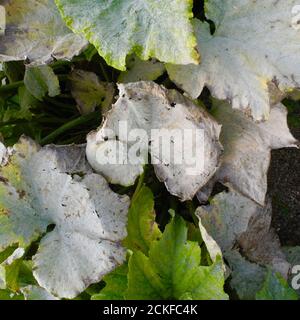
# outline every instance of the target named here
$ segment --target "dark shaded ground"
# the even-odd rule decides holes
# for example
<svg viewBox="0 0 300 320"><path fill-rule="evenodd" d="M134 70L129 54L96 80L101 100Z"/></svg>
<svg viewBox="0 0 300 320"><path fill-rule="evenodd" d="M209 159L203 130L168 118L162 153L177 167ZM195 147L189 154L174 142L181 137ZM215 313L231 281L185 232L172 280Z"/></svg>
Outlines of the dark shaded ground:
<svg viewBox="0 0 300 320"><path fill-rule="evenodd" d="M300 245L300 150L290 148L286 149L276 150L272 152L272 158L271 165L268 176L269 190L269 194L272 198L273 212L273 226L276 230L280 238L282 245L289 245L291 246ZM300 141L300 127L296 128L291 128L293 135ZM300 107L295 116L300 118Z"/></svg>

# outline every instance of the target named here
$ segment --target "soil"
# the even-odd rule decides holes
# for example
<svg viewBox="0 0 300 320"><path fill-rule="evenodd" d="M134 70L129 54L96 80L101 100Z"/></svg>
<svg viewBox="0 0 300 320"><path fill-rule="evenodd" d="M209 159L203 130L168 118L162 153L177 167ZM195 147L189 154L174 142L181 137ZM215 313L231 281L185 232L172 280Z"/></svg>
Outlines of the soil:
<svg viewBox="0 0 300 320"><path fill-rule="evenodd" d="M286 148L272 151L272 158L268 176L269 189L268 193L272 200L273 210L273 226L276 230L280 238L282 245L295 246L300 244L300 149ZM291 128L293 135L300 141L300 128Z"/></svg>

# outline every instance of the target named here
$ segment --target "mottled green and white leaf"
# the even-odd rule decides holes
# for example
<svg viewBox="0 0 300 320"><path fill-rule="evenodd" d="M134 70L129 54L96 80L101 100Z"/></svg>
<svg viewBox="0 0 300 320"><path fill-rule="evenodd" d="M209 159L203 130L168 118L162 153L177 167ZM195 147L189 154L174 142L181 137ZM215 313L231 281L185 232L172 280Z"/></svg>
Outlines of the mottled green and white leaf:
<svg viewBox="0 0 300 320"><path fill-rule="evenodd" d="M44 289L38 286L32 285L30 285L22 288L21 287L21 292L24 296L25 300L44 300L42 301L49 300L60 300L48 292Z"/></svg>
<svg viewBox="0 0 300 320"><path fill-rule="evenodd" d="M126 237L127 212L129 205L129 198L125 196L120 196L112 192L104 178L98 175L78 170L90 167L85 164L78 164L79 160L85 161L84 157L71 158L75 155L84 155L82 146L67 146L63 147L47 146L41 149L34 143L23 138L10 152L9 162L0 169L1 180L0 185L0 219L1 223L0 246L2 250L15 243L25 247L47 232L48 225L55 225L54 229L43 236L36 254L33 258L34 266L33 274L41 287L58 297L72 298L79 294L92 283L100 281L102 277L124 261L125 257L125 251L121 245L121 240ZM76 172L81 173L80 177Z"/></svg>
<svg viewBox="0 0 300 320"><path fill-rule="evenodd" d="M107 63L115 68L122 70L126 70L126 59L127 55L134 53L143 60L147 60L152 57L158 59L163 62L182 64L199 63L199 55L196 49L196 40L191 22L191 18L193 17L191 0L184 0L180 1L174 0L155 1L149 0L118 0L102 1L90 0L84 1L76 0L71 2L67 0L55 0L67 25L75 32L83 35L97 48L100 55L105 59Z"/></svg>
<svg viewBox="0 0 300 320"><path fill-rule="evenodd" d="M100 292L100 293L92 295L91 300L124 300L127 288L128 282L127 278L128 268L127 263L124 263L124 264L117 268L112 272L104 277L103 280L105 282L105 286Z"/></svg>
<svg viewBox="0 0 300 320"><path fill-rule="evenodd" d="M8 1L2 0L0 3L4 7L6 14L6 19L5 32L0 34L0 61L6 61L27 60L32 63L37 64L42 64L47 63L55 59L66 59L70 60L74 56L79 54L87 45L87 41L83 38L71 32L65 25L53 0L20 0Z"/></svg>
<svg viewBox="0 0 300 320"><path fill-rule="evenodd" d="M126 83L142 81L151 81L155 80L161 76L166 70L164 64L155 59L151 58L150 60L146 61L141 60L136 55L132 55L127 58L126 63L127 70L122 72L118 78L118 83Z"/></svg>
<svg viewBox="0 0 300 320"><path fill-rule="evenodd" d="M198 45L201 50L202 61L199 66L167 66L171 79L188 93L191 97L196 98L200 95L204 87L208 87L216 98L230 101L234 109L241 109L256 120L265 120L269 118L271 100L269 88L274 86L284 93L300 87L300 75L298 68L300 61L300 29L294 26L292 9L299 4L296 0L267 0L263 1L217 0L206 1L206 17L214 22L216 27L215 33L211 35L210 26L207 22L194 21L195 32L198 39Z"/></svg>
<svg viewBox="0 0 300 320"><path fill-rule="evenodd" d="M206 230L216 241L221 248L224 257L228 263L232 273L232 278L231 285L242 299L254 298L255 293L259 290L266 273L266 267L270 267L274 272L279 272L287 279L290 266L285 257L281 249L279 240L271 226L271 207L270 203L263 207L235 192L231 191L227 193L225 192L216 195L212 200L210 206L197 208L197 213L201 218L202 223ZM257 274L257 279L251 283L247 283L256 272ZM235 249L239 247L241 254Z"/></svg>

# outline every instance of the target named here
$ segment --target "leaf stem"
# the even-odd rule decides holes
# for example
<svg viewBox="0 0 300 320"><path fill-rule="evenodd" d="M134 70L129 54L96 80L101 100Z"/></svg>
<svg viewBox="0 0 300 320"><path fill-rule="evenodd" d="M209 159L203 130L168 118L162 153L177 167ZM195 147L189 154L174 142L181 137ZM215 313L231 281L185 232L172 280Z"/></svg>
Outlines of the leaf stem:
<svg viewBox="0 0 300 320"><path fill-rule="evenodd" d="M110 82L110 80L106 71L105 68L101 62L100 61L100 66L102 73L104 77L107 82Z"/></svg>
<svg viewBox="0 0 300 320"><path fill-rule="evenodd" d="M10 84L5 85L0 87L0 93L11 91L17 89L25 84L24 83L23 81L17 81L19 82L14 82Z"/></svg>
<svg viewBox="0 0 300 320"><path fill-rule="evenodd" d="M41 145L43 145L48 144L52 142L59 136L71 129L87 122L95 118L100 117L100 111L96 111L98 112L89 113L91 114L81 116L70 121L66 123L41 140Z"/></svg>
<svg viewBox="0 0 300 320"><path fill-rule="evenodd" d="M144 171L139 177L138 181L137 186L134 193L132 197L132 201L134 201L134 200L137 196L139 192L143 186L144 185L145 171Z"/></svg>

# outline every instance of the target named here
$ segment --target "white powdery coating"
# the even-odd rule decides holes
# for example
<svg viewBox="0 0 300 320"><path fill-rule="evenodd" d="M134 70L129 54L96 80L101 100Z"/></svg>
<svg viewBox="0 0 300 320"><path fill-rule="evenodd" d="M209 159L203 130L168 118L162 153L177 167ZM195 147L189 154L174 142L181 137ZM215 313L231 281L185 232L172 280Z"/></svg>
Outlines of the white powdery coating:
<svg viewBox="0 0 300 320"><path fill-rule="evenodd" d="M234 110L225 102L215 101L213 114L218 121L222 124L222 128L220 140L224 148L224 153L222 157L221 165L214 178L222 183L232 187L232 188L260 204L264 206L267 189L267 173L269 168L271 156L271 150L287 147L298 147L298 142L291 134L287 124L287 110L282 104L278 104L272 107L268 121L260 123L255 123L244 114L238 110Z"/></svg>
<svg viewBox="0 0 300 320"><path fill-rule="evenodd" d="M6 25L5 34L0 36L0 61L9 61L24 60L28 59L32 64L44 64L50 62L54 59L64 59L71 60L73 56L77 55L87 46L88 42L83 38L73 33L67 28L58 11L53 0L15 0L5 2L4 6L6 13Z"/></svg>
<svg viewBox="0 0 300 320"><path fill-rule="evenodd" d="M285 277L287 277L290 265L286 260L284 255L281 249L279 240L271 226L272 209L269 201L264 208L249 199L235 192L231 191L221 193L215 196L211 202L211 205L206 207L199 207L196 214L201 218L202 224L210 235L214 238L220 247L224 256L228 261L230 266L230 259L238 244L242 253L248 260L264 266L270 266L276 271L281 273Z"/></svg>
<svg viewBox="0 0 300 320"><path fill-rule="evenodd" d="M220 125L214 120L202 109L194 104L175 90L168 90L152 82L138 82L119 85L119 99L108 114L101 128L96 132L90 133L87 139L87 158L93 168L101 173L112 183L124 185L133 185L136 178L143 170L143 164L105 164L102 158L99 159L99 150L108 150L113 153L114 146L128 144L128 150L137 142L123 141L119 129L119 124L122 120L127 123L128 133L141 128L146 134L146 155L148 150L148 139L152 140L149 148L156 175L160 181L164 182L170 193L177 196L183 201L192 199L197 191L208 182L217 169L222 148L219 142ZM181 134L186 130L198 134L196 130L204 132L204 139L193 139L191 144L184 141L182 150L185 156L192 150L196 150L198 158L204 158L204 167L195 168L195 172L191 175L188 169L193 166L188 163L189 159L184 158L181 164L175 163L170 156L170 143L172 136L170 136L169 144L164 149L158 135L153 137L153 129L166 131L160 131L165 138L174 130L178 130ZM179 144L174 143L174 159L181 151ZM112 129L115 134L113 137L107 137L107 129ZM142 155L145 149L142 144L141 151ZM116 134L120 139L115 140ZM201 153L204 147L204 154Z"/></svg>
<svg viewBox="0 0 300 320"><path fill-rule="evenodd" d="M19 182L4 180L1 186L1 194L0 203L2 208L8 210L9 216L0 216L3 221L1 228L0 245L5 248L12 243L28 244L44 233L48 225L55 225L54 229L48 233L42 238L37 254L33 257L34 267L33 273L40 286L55 296L63 298L73 298L91 284L100 281L102 277L124 261L125 257L125 250L121 245L121 240L126 237L127 212L129 207L129 197L121 196L111 191L108 184L102 176L91 173L91 169L84 159L85 149L81 146L47 146L41 149L23 137L20 142L11 152L11 157L7 165L12 165L14 169L18 171L21 178Z"/></svg>
<svg viewBox="0 0 300 320"><path fill-rule="evenodd" d="M192 0L166 0L162 1L142 0L128 0L124 1L114 0L107 1L89 0L82 1L56 0L58 6L69 27L76 33L84 34L88 39L98 50L101 56L103 56L107 63L120 70L125 70L126 60L127 55L136 52L142 60L147 60L151 57L155 57L164 62L184 64L199 62L199 56L195 48L196 42L191 22L192 14Z"/></svg>
<svg viewBox="0 0 300 320"><path fill-rule="evenodd" d="M231 100L233 108L243 110L257 120L264 120L268 118L270 110L269 82L273 82L283 92L300 86L300 74L299 70L300 60L300 29L294 27L292 9L300 3L296 0L266 0L262 1L242 0L211 0L206 3L207 17L215 22L216 26L215 34L211 35L208 23L195 20L195 28L202 59L200 66L178 66L168 65L167 69L172 80L194 98L198 97L206 85L217 99Z"/></svg>

